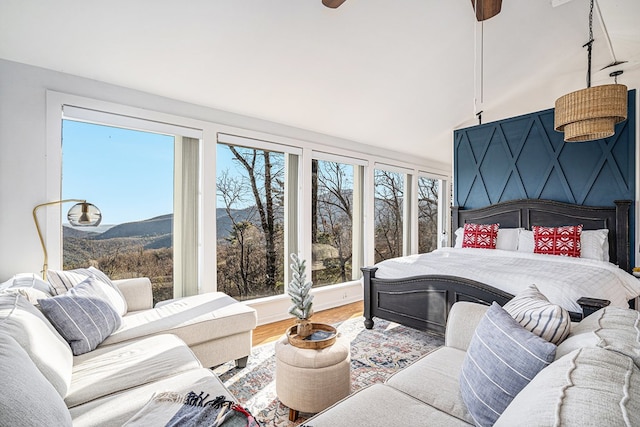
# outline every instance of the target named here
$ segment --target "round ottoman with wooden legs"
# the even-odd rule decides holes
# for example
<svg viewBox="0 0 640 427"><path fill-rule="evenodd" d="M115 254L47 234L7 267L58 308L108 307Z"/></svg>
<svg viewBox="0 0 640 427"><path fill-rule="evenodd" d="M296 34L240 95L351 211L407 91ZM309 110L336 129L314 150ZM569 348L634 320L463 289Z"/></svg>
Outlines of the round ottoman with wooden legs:
<svg viewBox="0 0 640 427"><path fill-rule="evenodd" d="M289 418L292 422L297 418L298 412L313 413L320 412L348 395L351 389L350 372L350 342L345 338L339 336L333 345L319 350L299 348L289 344L287 337L283 336L280 340L275 343L276 367L276 392L280 401L290 409Z"/></svg>

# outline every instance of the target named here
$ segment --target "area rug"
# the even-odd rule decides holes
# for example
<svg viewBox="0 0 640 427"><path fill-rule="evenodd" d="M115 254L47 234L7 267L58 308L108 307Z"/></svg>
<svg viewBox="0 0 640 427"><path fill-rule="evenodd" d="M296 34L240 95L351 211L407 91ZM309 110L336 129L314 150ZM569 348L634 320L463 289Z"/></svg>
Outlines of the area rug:
<svg viewBox="0 0 640 427"><path fill-rule="evenodd" d="M335 325L339 332L351 340L351 383L353 392L371 384L383 382L395 372L405 367L425 354L442 345L444 341L440 336L406 327L387 321L376 319L374 328L370 330L365 329L363 323L364 317L359 317ZM274 342L254 347L246 369L237 369L232 362L215 367L214 371L243 406L247 407L263 427L290 427L299 425L313 414L302 414L293 422L289 421L289 409L278 401L275 390L275 361Z"/></svg>

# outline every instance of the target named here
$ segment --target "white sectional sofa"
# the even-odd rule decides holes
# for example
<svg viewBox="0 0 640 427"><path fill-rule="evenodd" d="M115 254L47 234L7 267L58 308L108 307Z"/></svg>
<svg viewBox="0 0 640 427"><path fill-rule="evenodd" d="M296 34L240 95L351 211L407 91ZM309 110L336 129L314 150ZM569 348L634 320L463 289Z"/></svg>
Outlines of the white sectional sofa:
<svg viewBox="0 0 640 427"><path fill-rule="evenodd" d="M570 334L556 349L555 360L537 374L515 397L496 421L495 426L640 426L640 313L632 309L604 308L572 326ZM460 379L462 367L477 326L489 308L475 303L459 302L454 305L448 319L444 346L430 353L394 375L383 384L376 384L360 390L306 421L304 427L333 427L363 425L370 427L409 426L464 426L476 424L461 395Z"/></svg>
<svg viewBox="0 0 640 427"><path fill-rule="evenodd" d="M251 334L256 325L256 312L222 293L213 293L173 300L152 308L151 283L145 278L115 281L127 301L128 311L122 318L122 326L93 350L74 357L70 347L39 309L25 297L25 292L0 291L0 377L3 383L0 398L0 426L120 426L145 406L154 394L167 391L185 394L191 391L235 400L208 367L232 360L243 366L251 350Z"/></svg>

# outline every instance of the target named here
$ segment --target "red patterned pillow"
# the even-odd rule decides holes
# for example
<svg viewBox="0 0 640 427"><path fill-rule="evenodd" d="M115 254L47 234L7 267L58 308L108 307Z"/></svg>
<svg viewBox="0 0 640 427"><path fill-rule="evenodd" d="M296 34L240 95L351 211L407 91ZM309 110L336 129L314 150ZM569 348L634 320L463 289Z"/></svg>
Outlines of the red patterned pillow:
<svg viewBox="0 0 640 427"><path fill-rule="evenodd" d="M495 249L496 247L499 224L478 224L468 223L464 225L462 248L472 248Z"/></svg>
<svg viewBox="0 0 640 427"><path fill-rule="evenodd" d="M554 255L558 255L576 257L580 257L581 251L581 234L583 225L575 226L552 227L532 226L534 238L534 253Z"/></svg>

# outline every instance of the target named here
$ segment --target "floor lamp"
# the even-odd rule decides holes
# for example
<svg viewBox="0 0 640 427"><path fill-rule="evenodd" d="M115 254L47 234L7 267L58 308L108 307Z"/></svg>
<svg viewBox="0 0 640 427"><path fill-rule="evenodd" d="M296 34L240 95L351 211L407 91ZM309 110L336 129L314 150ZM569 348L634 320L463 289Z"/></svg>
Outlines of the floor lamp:
<svg viewBox="0 0 640 427"><path fill-rule="evenodd" d="M46 274L48 267L48 254L42 233L39 224L37 216L37 210L42 207L70 202L78 202L68 210L67 216L69 223L73 226L96 226L100 224L102 217L100 210L94 205L86 202L86 200L78 199L64 199L40 204L34 207L33 212L33 217L44 255L44 260L42 274L43 280L46 280Z"/></svg>

